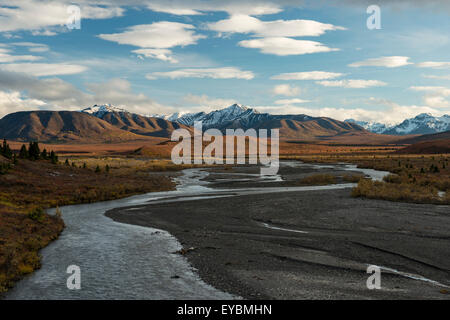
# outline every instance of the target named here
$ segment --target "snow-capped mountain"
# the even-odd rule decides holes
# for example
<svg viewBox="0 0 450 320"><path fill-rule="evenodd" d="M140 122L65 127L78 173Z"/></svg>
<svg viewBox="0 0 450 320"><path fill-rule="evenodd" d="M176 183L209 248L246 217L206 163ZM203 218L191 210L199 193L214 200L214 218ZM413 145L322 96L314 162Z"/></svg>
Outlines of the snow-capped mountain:
<svg viewBox="0 0 450 320"><path fill-rule="evenodd" d="M250 116L256 114L260 114L255 110L238 104L234 104L226 108L220 110L216 110L209 113L202 112L194 113L174 113L163 118L167 120L175 121L188 126L193 126L195 121L202 121L203 127L207 128L210 127L216 127L233 121L238 120L242 121L249 118Z"/></svg>
<svg viewBox="0 0 450 320"><path fill-rule="evenodd" d="M107 122L123 130L129 131L136 134L168 137L173 130L180 128L184 128L188 129L193 126L195 121L202 121L203 131L212 128L220 130L225 133L227 129L279 129L280 136L292 138L314 139L318 137L327 137L340 134L368 132L360 126L352 123L347 123L329 118L323 117L313 117L301 114L299 115L274 115L267 113L261 113L251 108L236 104L234 104L226 108L207 113L203 112L193 113L176 113L168 115L160 115L144 116L128 112L122 109L116 108L110 105L94 106L81 111L90 114Z"/></svg>
<svg viewBox="0 0 450 320"><path fill-rule="evenodd" d="M381 134L401 135L414 134L428 134L444 132L450 130L450 115L444 115L440 117L436 117L430 114L422 113L413 118L407 119L396 125L390 126L380 123L374 123L362 121L357 121L353 119L348 119L344 121L346 122L356 123L369 131Z"/></svg>
<svg viewBox="0 0 450 320"><path fill-rule="evenodd" d="M150 136L169 137L174 130L184 127L182 124L164 119L160 117L150 116L146 116L129 112L127 110L115 107L109 104L104 105L97 105L81 110L81 113L86 113L105 121L114 126L122 130L128 131L139 135Z"/></svg>
<svg viewBox="0 0 450 320"><path fill-rule="evenodd" d="M376 122L359 121L352 119L348 119L343 122L354 123L362 127L371 132L381 134L388 129L388 128L389 127L384 124Z"/></svg>
<svg viewBox="0 0 450 320"><path fill-rule="evenodd" d="M118 108L113 106L110 104L105 104L103 105L94 105L94 106L83 109L81 112L90 114L95 116L101 118L107 113L118 112L129 113L124 109Z"/></svg>

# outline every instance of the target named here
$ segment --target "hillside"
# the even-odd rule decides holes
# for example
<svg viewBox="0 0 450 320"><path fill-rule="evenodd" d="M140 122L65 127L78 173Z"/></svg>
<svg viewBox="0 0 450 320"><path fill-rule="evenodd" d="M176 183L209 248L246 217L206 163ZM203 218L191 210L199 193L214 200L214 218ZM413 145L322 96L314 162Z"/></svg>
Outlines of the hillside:
<svg viewBox="0 0 450 320"><path fill-rule="evenodd" d="M403 144L413 144L421 142L431 141L447 139L450 139L450 131L446 131L446 132L437 133L433 134L429 134L412 137L407 138L399 140L398 139L398 143Z"/></svg>
<svg viewBox="0 0 450 320"><path fill-rule="evenodd" d="M18 112L7 115L0 120L0 137L11 140L26 141L59 142L116 142L134 140L138 139L142 137L130 132L119 129L104 121L93 116L79 112L61 111L32 111L28 112Z"/></svg>
<svg viewBox="0 0 450 320"><path fill-rule="evenodd" d="M450 154L450 139L443 139L441 140L437 140L431 141L421 142L414 144L402 149L398 150L397 153L406 154Z"/></svg>
<svg viewBox="0 0 450 320"><path fill-rule="evenodd" d="M100 106L95 105L93 107L82 110L82 113L87 113L105 121L117 128L137 134L141 135L159 137L170 137L173 131L180 128L188 128L187 126L160 118L150 117L128 112L122 109L119 109L108 105Z"/></svg>

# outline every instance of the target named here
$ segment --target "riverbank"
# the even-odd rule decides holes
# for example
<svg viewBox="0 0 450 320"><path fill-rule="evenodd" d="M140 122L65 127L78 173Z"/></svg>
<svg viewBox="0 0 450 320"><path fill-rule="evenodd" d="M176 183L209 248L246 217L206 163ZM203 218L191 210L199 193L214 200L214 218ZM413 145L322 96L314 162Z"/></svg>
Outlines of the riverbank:
<svg viewBox="0 0 450 320"><path fill-rule="evenodd" d="M229 174L222 170L214 177L209 176L210 187L221 188L221 197L192 200L156 201L152 204L110 210L105 214L115 221L166 230L180 241L186 250L180 251L198 271L201 278L218 289L250 299L449 299L448 291L450 271L450 218L447 206L423 205L354 198L350 194L350 188L331 190L273 192L269 186L280 182L259 182L254 179L246 180L243 175ZM365 269L371 264L383 266L381 290L367 290L366 283L368 276ZM315 169L304 167L279 170L285 180L286 176L331 171L330 168ZM260 183L267 186L267 192L239 195L239 189L253 188ZM252 174L251 168L247 173Z"/></svg>
<svg viewBox="0 0 450 320"><path fill-rule="evenodd" d="M125 169L111 166L107 170L105 164L99 166L99 171L94 167L83 168L83 163L76 164L71 161L66 164L53 164L49 161L44 160L32 161L21 159L5 174L0 176L0 294L12 287L14 283L41 266L40 261L39 250L43 248L58 237L65 225L59 216L48 216L42 209L72 204L95 202L122 198L137 194L156 191L173 190L175 185L167 174L151 173L138 170L139 164ZM152 168L158 168L155 164Z"/></svg>
<svg viewBox="0 0 450 320"><path fill-rule="evenodd" d="M362 155L343 155L341 154L329 156L303 156L298 158L305 162L312 163L334 163L341 162L352 163L358 166L358 168L368 168L378 170L388 171L393 174L380 182L364 181L360 181L358 185L354 190L353 195L359 197L392 201L418 203L444 205L450 205L450 155L446 154L436 155L415 155L390 153L392 154Z"/></svg>

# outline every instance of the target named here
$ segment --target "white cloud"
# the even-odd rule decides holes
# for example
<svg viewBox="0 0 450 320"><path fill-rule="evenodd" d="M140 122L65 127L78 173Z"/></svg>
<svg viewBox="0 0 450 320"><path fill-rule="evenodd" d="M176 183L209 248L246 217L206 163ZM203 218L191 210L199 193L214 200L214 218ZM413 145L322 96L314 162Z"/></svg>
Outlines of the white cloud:
<svg viewBox="0 0 450 320"><path fill-rule="evenodd" d="M354 88L365 88L381 86L385 86L386 84L387 83L381 81L375 80L366 80L354 79L350 79L350 80L322 81L317 81L316 83L326 87L333 87Z"/></svg>
<svg viewBox="0 0 450 320"><path fill-rule="evenodd" d="M448 88L440 86L413 86L409 89L416 91L421 91L432 92L447 96L450 95L450 88Z"/></svg>
<svg viewBox="0 0 450 320"><path fill-rule="evenodd" d="M444 80L450 80L450 75L421 75L425 78L433 79Z"/></svg>
<svg viewBox="0 0 450 320"><path fill-rule="evenodd" d="M310 71L308 72L303 72L285 73L279 74L271 77L271 79L276 80L320 80L333 79L339 77L340 77L345 74L339 73L328 72L320 71Z"/></svg>
<svg viewBox="0 0 450 320"><path fill-rule="evenodd" d="M445 108L450 107L450 102L446 98L450 96L450 88L443 87L439 86L413 86L409 89L416 91L426 92L423 98L424 104L430 107L437 108Z"/></svg>
<svg viewBox="0 0 450 320"><path fill-rule="evenodd" d="M417 63L417 67L426 68L433 68L437 69L444 68L450 68L450 62L444 62L426 61L428 62Z"/></svg>
<svg viewBox="0 0 450 320"><path fill-rule="evenodd" d="M183 46L196 44L199 39L205 38L206 37L195 33L193 25L175 22L161 21L150 24L137 25L127 28L123 33L103 34L97 35L102 39L128 45L144 48L170 48L178 46Z"/></svg>
<svg viewBox="0 0 450 320"><path fill-rule="evenodd" d="M292 86L288 84L279 84L281 85L277 85L272 89L272 93L276 95L293 96L295 96L299 94L300 92L300 88L295 86Z"/></svg>
<svg viewBox="0 0 450 320"><path fill-rule="evenodd" d="M9 32L21 30L28 30L41 31L45 32L45 28L57 26L65 26L71 14L66 11L71 2L69 1L49 1L27 0L21 1L14 1L8 2L6 6L0 7L0 32ZM106 5L106 7L104 2L103 5L80 4L83 19L104 19L123 15L123 9L119 7Z"/></svg>
<svg viewBox="0 0 450 320"><path fill-rule="evenodd" d="M249 80L254 78L254 74L250 71L243 71L237 68L233 67L223 67L221 68L194 68L180 69L172 71L164 72L155 72L147 74L146 78L150 80L154 80L160 78L180 79L181 78L201 78L224 79L242 79Z"/></svg>
<svg viewBox="0 0 450 320"><path fill-rule="evenodd" d="M238 0L229 0L225 1L221 0L206 0L208 1L200 0L175 0L169 1L166 0L162 1L153 1L147 4L148 8L154 11L168 13L176 15L199 15L205 12L222 11L231 14L237 14L260 15L278 13L282 11L281 6L275 1L253 0L242 1Z"/></svg>
<svg viewBox="0 0 450 320"><path fill-rule="evenodd" d="M189 94L183 97L184 102L190 105L194 105L194 108L188 108L192 112L206 111L204 112L220 109L231 105L238 102L233 99L224 99L212 98L206 95L198 95Z"/></svg>
<svg viewBox="0 0 450 320"><path fill-rule="evenodd" d="M255 107L257 110L274 114L305 114L318 117L328 117L342 121L350 118L361 121L378 122L385 123L391 125L400 123L405 119L414 117L421 113L430 113L438 116L450 113L450 109L444 110L440 110L424 106L403 106L393 103L392 106L379 110L368 110L361 108L341 108L329 107L315 108L300 106L285 104L287 105L267 106L259 106Z"/></svg>
<svg viewBox="0 0 450 320"><path fill-rule="evenodd" d="M207 27L211 30L221 33L251 33L258 37L291 37L314 36L319 36L330 30L344 30L345 28L319 22L312 20L285 20L263 21L251 16L240 14L232 15L230 18L207 24Z"/></svg>
<svg viewBox="0 0 450 320"><path fill-rule="evenodd" d="M24 97L17 91L0 91L0 118L12 112L30 110L35 110L40 107L46 105L45 102L35 99L28 99Z"/></svg>
<svg viewBox="0 0 450 320"><path fill-rule="evenodd" d="M129 82L126 80L114 78L107 82L99 83L86 83L87 91L82 91L71 84L58 78L50 78L40 79L21 73L4 71L0 69L0 90L7 92L19 92L9 100L14 101L12 98L19 96L28 103L29 109L37 109L42 105L45 109L62 110L79 110L85 107L95 104L99 104L110 103L117 106L125 108L131 112L144 114L159 113L163 110L170 112L174 111L173 107L168 107L158 103L152 99L141 93L134 93ZM18 103L14 106L4 111L8 113L22 110L25 103ZM20 95L26 93L26 97Z"/></svg>
<svg viewBox="0 0 450 320"><path fill-rule="evenodd" d="M384 57L369 59L363 61L355 62L348 65L351 67L374 66L384 67L391 68L399 67L408 65L413 63L407 61L411 58L404 56L390 56L388 57Z"/></svg>
<svg viewBox="0 0 450 320"><path fill-rule="evenodd" d="M5 48L0 48L0 63L5 63L19 61L34 61L39 60L42 58L38 56L28 55L14 55L10 54L10 50Z"/></svg>
<svg viewBox="0 0 450 320"><path fill-rule="evenodd" d="M319 42L306 40L300 40L284 37L268 37L270 38L265 38L246 40L240 41L238 44L243 47L260 49L261 52L267 54L273 54L281 56L294 55L298 55L322 52L338 51L339 49L334 48L330 48L326 46Z"/></svg>
<svg viewBox="0 0 450 320"><path fill-rule="evenodd" d="M176 58L171 57L171 51L168 49L179 46L184 46L196 44L198 40L207 37L196 33L193 25L175 22L163 21L143 25L137 25L127 28L124 32L111 34L101 34L97 36L102 39L128 45L145 48L133 51L134 52L147 57L154 58L173 63L177 62Z"/></svg>
<svg viewBox="0 0 450 320"><path fill-rule="evenodd" d="M310 102L309 100L305 100L297 98L292 98L294 99L283 99L277 100L276 99L275 104L280 105L287 105L298 104Z"/></svg>
<svg viewBox="0 0 450 320"><path fill-rule="evenodd" d="M14 43L11 43L11 45L23 47L27 47L29 52L45 52L49 51L49 47L46 45L41 43L27 42L18 42Z"/></svg>
<svg viewBox="0 0 450 320"><path fill-rule="evenodd" d="M146 48L148 49L141 49L133 50L132 52L137 54L140 56L144 56L148 58L152 58L170 62L171 63L178 63L178 60L171 56L172 52L168 49L150 49Z"/></svg>
<svg viewBox="0 0 450 320"><path fill-rule="evenodd" d="M72 64L56 63L51 64L47 63L14 63L12 64L0 64L0 69L13 72L21 72L38 77L43 76L67 75L72 74L77 74L85 71L88 69L84 66Z"/></svg>

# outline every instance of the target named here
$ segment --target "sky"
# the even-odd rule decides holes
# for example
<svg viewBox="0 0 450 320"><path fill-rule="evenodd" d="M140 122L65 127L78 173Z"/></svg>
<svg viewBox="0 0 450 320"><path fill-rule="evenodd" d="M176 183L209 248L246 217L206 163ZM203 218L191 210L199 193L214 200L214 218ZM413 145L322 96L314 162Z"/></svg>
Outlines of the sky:
<svg viewBox="0 0 450 320"><path fill-rule="evenodd" d="M302 114L331 117L339 120L350 119L394 124L424 112L439 116L450 112L450 0L413 1L361 0L283 0L279 1L259 0L116 0L72 1L0 0L0 117L12 112L35 110L79 110L97 104L109 104L145 115L217 110L236 103L274 114ZM374 14L368 7L375 4L380 10L379 20ZM368 28L368 20L373 27L379 21L380 28Z"/></svg>

